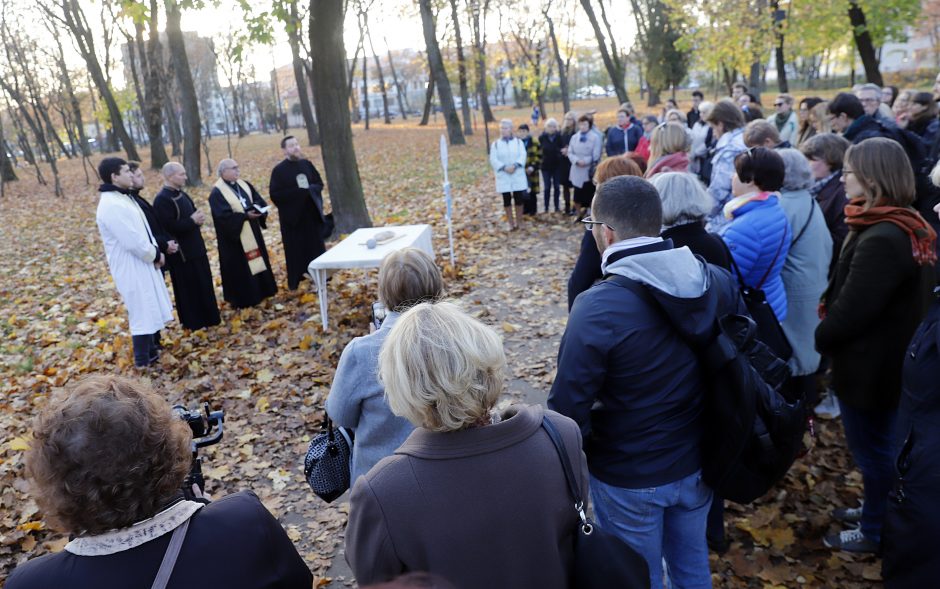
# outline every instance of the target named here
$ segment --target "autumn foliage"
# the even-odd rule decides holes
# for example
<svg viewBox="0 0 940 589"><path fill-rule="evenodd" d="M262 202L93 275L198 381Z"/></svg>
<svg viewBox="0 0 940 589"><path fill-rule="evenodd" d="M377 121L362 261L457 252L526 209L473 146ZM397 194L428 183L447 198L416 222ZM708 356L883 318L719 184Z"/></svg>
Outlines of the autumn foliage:
<svg viewBox="0 0 940 589"><path fill-rule="evenodd" d="M321 585L340 544L346 516L346 504L327 505L312 495L303 479L302 458L308 440L319 428L323 405L341 351L351 338L367 333L370 305L376 297L376 271L341 271L330 280L330 332L320 329L318 298L305 281L297 291L288 292L276 211L272 214L265 236L280 291L256 308L238 311L222 303L222 325L190 334L174 322L163 333L164 350L158 367L146 374L169 401L193 407L205 400L226 412L226 434L222 443L205 450L208 490L214 497L250 487L282 522ZM0 433L0 582L19 561L62 548L68 539L47 528L23 477L22 456L29 443L29 421L53 390L85 374L100 372L135 374L126 314L110 277L95 223L96 185L87 184L79 160L60 161L65 198L58 198L32 180L29 170L18 170L21 181L7 185L0 207L3 232L0 241ZM554 375L555 357L566 317L565 282L576 255L582 230L560 215L544 215L523 231L507 236L486 160L482 127L461 147L451 148L450 180L454 186L457 268L449 267L438 146L444 123L418 128L410 122L353 131L366 199L375 225L431 223L438 262L444 267L447 292L475 315L496 326L505 337L513 374L508 397L544 400ZM820 439L810 454L798 462L783 484L752 506L728 508L730 551L712 558L715 587L863 587L878 578L880 563L875 559L830 552L820 541L829 528L828 511L835 505L854 504L861 492L861 478L852 468L837 423L820 424ZM253 135L232 144L243 175L266 197L270 169L281 159L277 136ZM203 228L220 303L221 291L214 231L209 223ZM156 172L149 170L143 195L150 200L161 185ZM208 186L189 190L198 207L208 212ZM224 140L212 140L212 163L225 156ZM602 104L602 119L613 119L613 98ZM306 148L306 153L322 171L319 148Z"/></svg>

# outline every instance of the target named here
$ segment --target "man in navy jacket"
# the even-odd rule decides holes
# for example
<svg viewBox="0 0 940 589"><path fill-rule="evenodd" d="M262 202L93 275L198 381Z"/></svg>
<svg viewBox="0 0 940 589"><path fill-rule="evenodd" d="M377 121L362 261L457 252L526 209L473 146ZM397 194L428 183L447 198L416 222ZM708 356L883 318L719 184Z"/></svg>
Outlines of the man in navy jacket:
<svg viewBox="0 0 940 589"><path fill-rule="evenodd" d="M577 296L560 346L557 375L548 402L550 408L575 420L581 427L591 480L591 492L598 524L623 538L648 560L652 587L662 587L662 558L666 560L672 580L681 587L711 587L705 529L712 493L701 478L704 383L695 354L686 342L704 341L714 332L716 316L743 311L734 282L726 270L715 271L685 248L673 248L672 242L659 237L662 221L661 200L655 188L642 178L624 176L611 179L599 186L592 205L591 229L602 256L602 270L606 278L617 274L639 283L637 291L607 279Z"/></svg>

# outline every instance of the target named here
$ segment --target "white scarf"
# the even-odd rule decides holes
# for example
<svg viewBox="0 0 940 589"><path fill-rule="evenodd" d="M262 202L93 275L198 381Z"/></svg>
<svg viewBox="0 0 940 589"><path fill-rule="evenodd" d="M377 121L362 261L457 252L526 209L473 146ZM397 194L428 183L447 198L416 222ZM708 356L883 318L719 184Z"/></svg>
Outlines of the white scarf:
<svg viewBox="0 0 940 589"><path fill-rule="evenodd" d="M205 505L199 502L185 500L174 504L150 518L134 524L130 527L109 531L102 534L90 536L81 536L74 539L65 546L65 550L73 554L81 556L97 556L113 554L134 548L173 531Z"/></svg>

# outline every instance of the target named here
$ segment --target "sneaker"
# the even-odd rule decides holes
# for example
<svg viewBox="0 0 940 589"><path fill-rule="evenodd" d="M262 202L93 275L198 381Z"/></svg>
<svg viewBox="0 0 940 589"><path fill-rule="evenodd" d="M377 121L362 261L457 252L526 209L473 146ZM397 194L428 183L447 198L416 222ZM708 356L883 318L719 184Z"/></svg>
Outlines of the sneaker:
<svg viewBox="0 0 940 589"><path fill-rule="evenodd" d="M819 417L825 419L836 419L841 415L841 411L837 397L832 391L826 391L821 400L814 410L814 413Z"/></svg>
<svg viewBox="0 0 940 589"><path fill-rule="evenodd" d="M849 552L862 553L877 553L879 548L879 544L869 539L858 529L852 529L850 530L845 530L837 534L825 536L823 540L825 546Z"/></svg>
<svg viewBox="0 0 940 589"><path fill-rule="evenodd" d="M832 518L843 523L856 525L860 522L862 515L862 508L860 505L859 507L847 508L846 507L834 509L831 513Z"/></svg>

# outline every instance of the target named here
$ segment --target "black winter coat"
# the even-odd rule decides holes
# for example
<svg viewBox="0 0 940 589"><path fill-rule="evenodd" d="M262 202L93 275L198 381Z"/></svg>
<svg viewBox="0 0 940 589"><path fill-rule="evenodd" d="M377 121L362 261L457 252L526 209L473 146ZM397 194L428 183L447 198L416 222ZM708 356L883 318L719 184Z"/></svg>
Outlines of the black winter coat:
<svg viewBox="0 0 940 589"><path fill-rule="evenodd" d="M538 141L542 151L542 159L541 170L552 171L561 169L563 160L567 161L567 158L561 154L561 149L567 146L567 143L563 143L562 134L558 132L551 134L544 132L539 136Z"/></svg>
<svg viewBox="0 0 940 589"><path fill-rule="evenodd" d="M686 224L674 226L662 232L661 237L665 239L672 239L675 248L686 246L695 254L700 256L708 263L730 270L730 263L728 257L728 251L721 239L715 234L707 232L702 222L693 222Z"/></svg>
<svg viewBox="0 0 940 589"><path fill-rule="evenodd" d="M815 331L816 349L832 360L833 387L840 401L858 410L882 410L896 408L901 390L901 371L907 347L915 330L926 312L934 284L933 267L918 266L913 259L911 241L906 232L886 221L849 233L842 251L834 275L824 296L827 313Z"/></svg>
<svg viewBox="0 0 940 589"><path fill-rule="evenodd" d="M824 185L815 197L821 209L833 243L833 252L828 276L831 278L837 264L843 243L848 232L848 227L845 223L845 216L844 209L847 202L844 186L841 181L841 171Z"/></svg>
<svg viewBox="0 0 940 589"><path fill-rule="evenodd" d="M883 576L886 589L916 588L932 586L940 576L940 560L936 553L940 540L940 512L935 508L940 493L940 385L937 376L940 372L940 300L935 300L927 316L913 337L904 362L901 399L896 427L898 453L896 465L898 479L890 496L882 534L884 551L883 560Z"/></svg>
<svg viewBox="0 0 940 589"><path fill-rule="evenodd" d="M266 509L254 493L247 491L226 496L197 511L192 517L179 555L168 584L168 589L195 587L224 587L228 589L310 589L312 582L312 575L280 524ZM151 587L173 534L166 533L131 549L100 556L80 556L63 551L33 559L15 569L5 585L9 589L42 589L60 587L75 589L138 589Z"/></svg>

